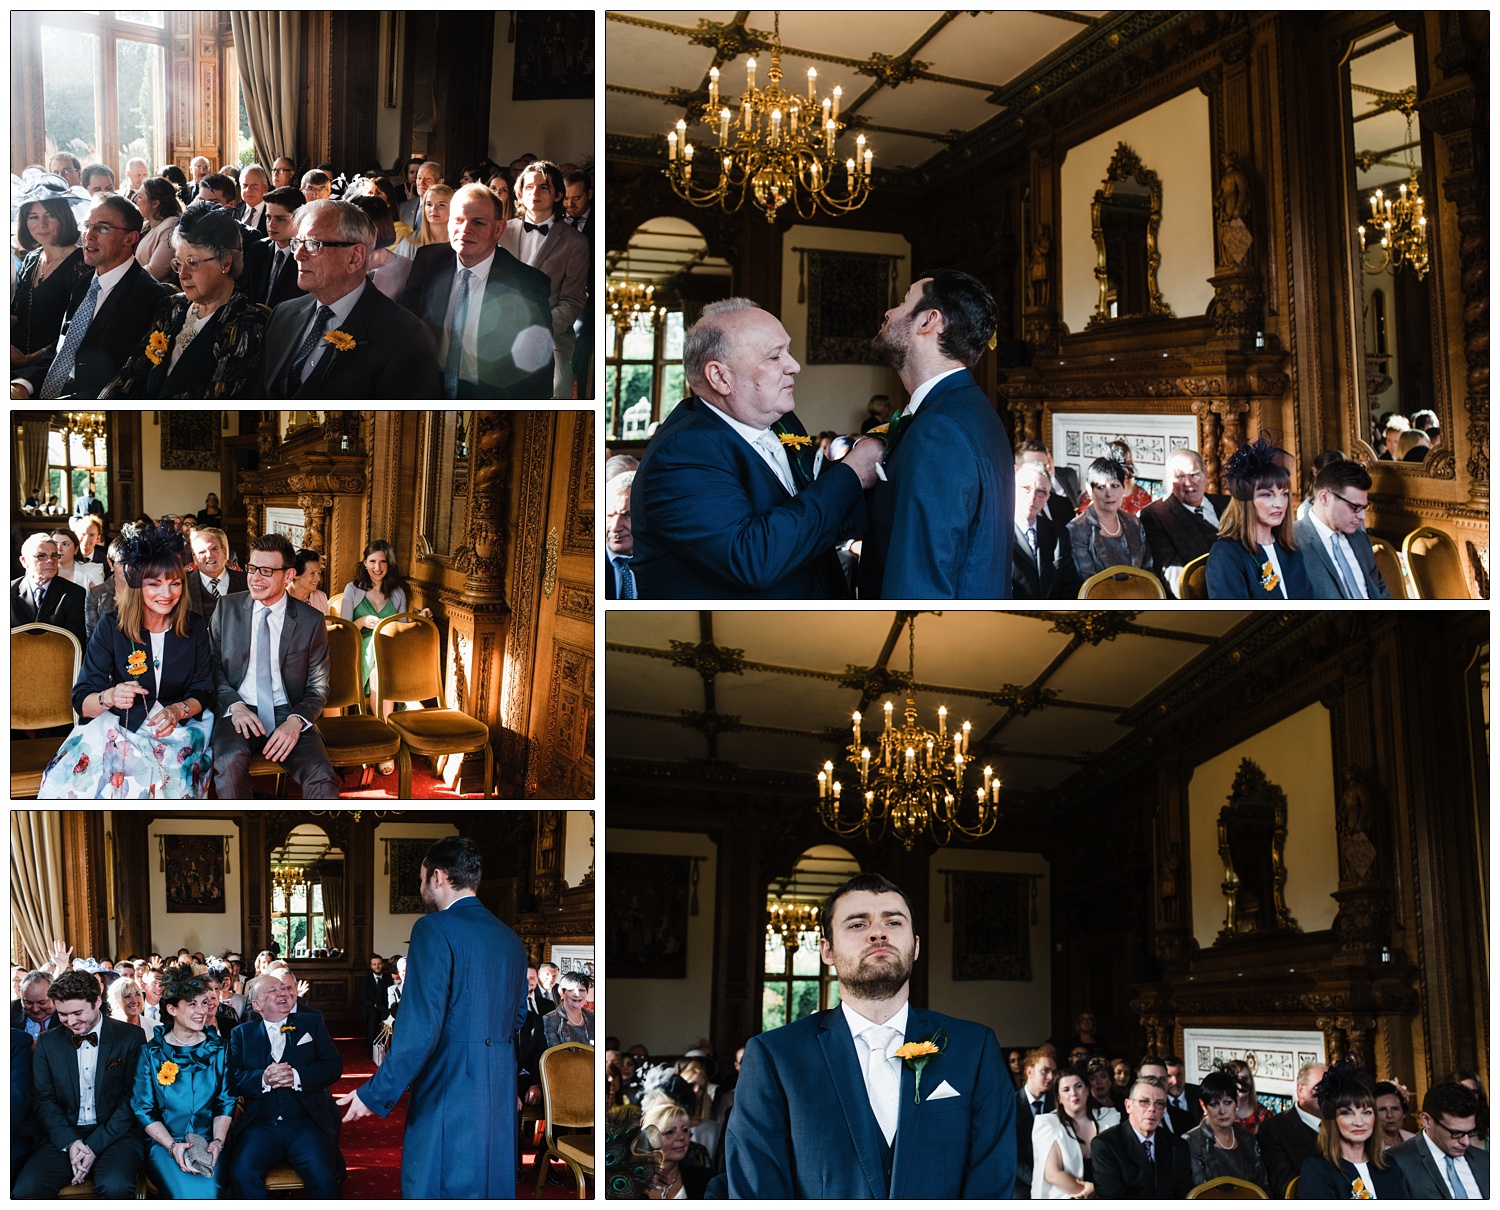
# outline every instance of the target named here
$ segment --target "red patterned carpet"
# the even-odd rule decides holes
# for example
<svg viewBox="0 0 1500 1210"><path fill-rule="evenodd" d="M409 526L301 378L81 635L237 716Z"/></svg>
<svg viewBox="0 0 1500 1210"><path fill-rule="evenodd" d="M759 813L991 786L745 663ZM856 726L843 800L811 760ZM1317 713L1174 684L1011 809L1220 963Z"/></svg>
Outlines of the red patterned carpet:
<svg viewBox="0 0 1500 1210"><path fill-rule="evenodd" d="M341 1144L347 1167L347 1178L342 1191L344 1200L399 1198L401 1150L409 1092L384 1119L372 1115L342 1127ZM374 1066L361 1030L349 1022L329 1022L336 1045L344 1061L344 1075L332 1090L335 1097L360 1086L374 1074ZM532 1199L534 1188L534 1153L524 1153L522 1179L515 1195L519 1198ZM561 1187L551 1183L544 1185L543 1198L577 1198L572 1179L560 1166L554 1165L565 1181Z"/></svg>
<svg viewBox="0 0 1500 1210"><path fill-rule="evenodd" d="M341 798L348 799L398 800L398 773L383 775L376 772L368 785L360 786L360 771L356 768L341 768L336 770L341 776ZM482 798L480 791L459 795L435 776L429 763L422 757L413 760L411 798L416 799L437 799ZM252 779L252 793L259 798L277 797L273 779L268 776ZM295 783L289 778L283 780L281 797L292 799L299 798L300 793Z"/></svg>

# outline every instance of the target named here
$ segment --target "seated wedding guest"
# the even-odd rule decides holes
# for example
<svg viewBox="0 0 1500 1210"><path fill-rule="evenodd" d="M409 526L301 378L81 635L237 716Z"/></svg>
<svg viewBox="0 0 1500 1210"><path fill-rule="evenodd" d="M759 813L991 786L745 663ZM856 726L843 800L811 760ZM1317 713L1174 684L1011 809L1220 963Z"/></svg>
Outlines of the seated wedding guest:
<svg viewBox="0 0 1500 1210"><path fill-rule="evenodd" d="M184 207L196 199L196 186L189 186L186 175L179 165L172 163L160 166L156 174L168 182L176 191L180 205Z"/></svg>
<svg viewBox="0 0 1500 1210"><path fill-rule="evenodd" d="M374 225L358 207L342 201L314 201L303 206L297 213L298 234L293 241L300 285L308 295L276 306L267 330L258 395L267 398L376 398L437 399L442 382L433 342L421 321L368 285L366 272L375 241Z"/></svg>
<svg viewBox="0 0 1500 1210"><path fill-rule="evenodd" d="M312 169L303 175L300 184L300 190L307 202L330 199L332 192L332 180L328 173L319 169Z"/></svg>
<svg viewBox="0 0 1500 1210"><path fill-rule="evenodd" d="M261 975L251 980L247 991L259 1017L235 1028L230 1040L230 1089L243 1098L244 1111L233 1125L229 1180L234 1197L265 1198L265 1177L275 1166L290 1165L303 1180L308 1199L338 1198L342 1164L339 1148L339 1115L329 1089L341 1077L344 1066L321 1015L295 1012L295 990L273 975Z"/></svg>
<svg viewBox="0 0 1500 1210"><path fill-rule="evenodd" d="M1487 1151L1476 1144L1478 1101L1470 1090L1456 1083L1444 1082L1430 1086L1422 1102L1422 1133L1390 1149L1387 1157L1395 1161L1414 1200L1479 1200L1491 1197L1490 1170Z"/></svg>
<svg viewBox="0 0 1500 1210"><path fill-rule="evenodd" d="M206 622L190 612L183 590L182 539L161 528L130 532L124 548L124 587L117 590L116 612L103 618L90 640L72 696L74 711L85 721L74 728L44 772L38 798L203 797L208 784L210 724L199 715L211 704L210 652Z"/></svg>
<svg viewBox="0 0 1500 1210"><path fill-rule="evenodd" d="M1263 437L1254 442L1243 444L1224 466L1224 480L1232 496L1221 517L1219 536L1210 550L1207 566L1208 595L1212 599L1307 599L1313 595L1301 551L1297 549L1289 492L1290 472L1279 459L1287 456Z"/></svg>
<svg viewBox="0 0 1500 1210"><path fill-rule="evenodd" d="M145 399L217 399L238 397L246 392L258 371L267 320L250 295L235 289L244 269L244 230L218 202L200 201L187 208L172 234L173 264L183 291L161 302L143 343L101 397Z"/></svg>
<svg viewBox="0 0 1500 1210"><path fill-rule="evenodd" d="M1473 1070L1460 1068L1455 1070L1444 1077L1444 1082L1456 1083L1470 1090L1475 1095L1477 1104L1477 1123L1478 1135L1473 1141L1478 1147L1487 1148L1489 1117L1489 1113L1486 1095L1477 1073Z"/></svg>
<svg viewBox="0 0 1500 1210"><path fill-rule="evenodd" d="M35 363L45 350L54 350L74 287L90 275L79 242L79 230L75 207L87 210L80 200L61 189L51 189L41 180L20 197L15 243L27 253L16 277L11 303L11 373Z"/></svg>
<svg viewBox="0 0 1500 1210"><path fill-rule="evenodd" d="M1405 1200L1411 1197L1399 1166L1392 1162L1383 1144L1383 1128L1376 1109L1372 1078L1348 1060L1329 1068L1314 1091L1322 1119L1317 1142L1317 1153L1303 1162L1296 1192L1298 1200L1348 1199Z"/></svg>
<svg viewBox="0 0 1500 1210"><path fill-rule="evenodd" d="M1074 568L1071 538L1064 522L1050 520L1042 513L1051 495L1050 480L1045 467L1036 461L1016 465L1014 482L1016 501L1014 518L1015 540L1012 546L1011 584L1013 598L1038 600L1076 598L1081 582Z"/></svg>
<svg viewBox="0 0 1500 1210"><path fill-rule="evenodd" d="M140 986L132 977L121 977L112 983L107 994L109 1015L113 1018L141 1030L143 1042L151 1031L146 1021L142 1018L143 996Z"/></svg>
<svg viewBox="0 0 1500 1210"><path fill-rule="evenodd" d="M595 1028L594 1013L585 1008L589 985L587 977L580 972L571 971L564 974L557 985L561 998L557 1008L543 1017L543 1022L547 1046L553 1046L565 1042L580 1042L593 1046Z"/></svg>
<svg viewBox="0 0 1500 1210"><path fill-rule="evenodd" d="M1215 1070L1204 1076L1199 1086L1203 1119L1183 1136L1188 1144L1194 1186L1222 1176L1231 1176L1252 1182L1263 1190L1269 1190L1269 1181L1254 1135L1236 1123L1239 1089L1234 1076L1227 1071Z"/></svg>
<svg viewBox="0 0 1500 1210"><path fill-rule="evenodd" d="M218 494L211 492L206 495L204 508L199 510L196 516L200 525L209 526L222 526L222 516Z"/></svg>
<svg viewBox="0 0 1500 1210"><path fill-rule="evenodd" d="M12 380L12 398L97 398L144 339L158 304L168 291L135 262L134 253L140 237L141 213L116 193L97 194L82 229L84 262L94 273L77 281L67 307L66 335L60 338L54 354L45 354Z"/></svg>
<svg viewBox="0 0 1500 1210"><path fill-rule="evenodd" d="M257 300L273 308L283 302L304 296L305 292L298 284L297 264L290 242L296 232L296 212L306 201L299 190L288 187L279 187L267 194L264 203L266 211L266 240L272 245L273 253L265 296Z"/></svg>
<svg viewBox="0 0 1500 1210"><path fill-rule="evenodd" d="M1108 443L1106 457L1119 463L1123 472L1121 510L1136 517L1143 508L1151 503L1151 495L1135 482L1135 469L1131 447L1119 436ZM1091 495L1089 491L1084 491L1076 503L1080 511L1090 503Z"/></svg>
<svg viewBox="0 0 1500 1210"><path fill-rule="evenodd" d="M1087 1060L1085 1074L1093 1104L1099 1108L1113 1108L1118 1113L1123 1113L1125 1095L1115 1085L1110 1061L1099 1054Z"/></svg>
<svg viewBox="0 0 1500 1210"><path fill-rule="evenodd" d="M374 250L370 259L370 279L383 294L394 301L398 300L412 269L412 260L394 254L390 249L397 239L391 208L381 197L366 194L353 197L349 201L367 214L375 227L376 235Z"/></svg>
<svg viewBox="0 0 1500 1210"><path fill-rule="evenodd" d="M1032 1146L1034 1165L1030 1196L1032 1200L1088 1198L1094 1196L1092 1145L1099 1132L1119 1124L1121 1115L1114 1107L1094 1108L1089 1101L1088 1083L1076 1069L1069 1069L1059 1075L1056 1085L1057 1110L1036 1117L1032 1124Z"/></svg>
<svg viewBox="0 0 1500 1210"><path fill-rule="evenodd" d="M35 1040L59 1023L56 1014L50 991L52 976L46 972L38 970L23 975L19 996L11 1005L11 1027L22 1031Z"/></svg>
<svg viewBox="0 0 1500 1210"><path fill-rule="evenodd" d="M126 535L123 530L109 545L106 560L106 575L103 583L88 588L85 601L85 634L91 639L102 618L115 611L118 591L124 582L122 561Z"/></svg>
<svg viewBox="0 0 1500 1210"><path fill-rule="evenodd" d="M103 582L103 567L88 560L81 559L78 543L71 529L67 527L58 527L51 535L59 551L58 577L72 582L85 590Z"/></svg>
<svg viewBox="0 0 1500 1210"><path fill-rule="evenodd" d="M1053 1054L1041 1047L1026 1052L1022 1059L1023 1081L1015 1093L1015 1119L1018 1125L1015 1134L1016 1155L1017 1159L1012 1197L1019 1200L1029 1196L1035 1170L1031 1132L1026 1125L1056 1108L1055 1083L1058 1068Z"/></svg>
<svg viewBox="0 0 1500 1210"><path fill-rule="evenodd" d="M33 1081L33 1048L31 1038L22 1030L12 1028L10 1081L11 1095L10 1122L10 1176L12 1185L40 1135L33 1111L34 1096Z"/></svg>
<svg viewBox="0 0 1500 1210"><path fill-rule="evenodd" d="M1398 413L1392 413L1387 415L1384 421L1380 439L1376 444L1378 460L1391 461L1397 459L1400 436L1409 430L1410 425L1406 418Z"/></svg>
<svg viewBox="0 0 1500 1210"><path fill-rule="evenodd" d="M1109 567L1124 566L1152 569L1151 553L1139 520L1122 507L1130 472L1124 463L1113 457L1096 458L1088 467L1089 501L1067 526L1075 574L1080 583Z"/></svg>
<svg viewBox="0 0 1500 1210"><path fill-rule="evenodd" d="M1381 1081L1375 1085L1376 1108L1384 1127L1385 1146L1389 1148L1416 1137L1412 1132L1405 1130L1402 1124L1408 1111L1407 1097L1399 1085L1390 1081Z"/></svg>
<svg viewBox="0 0 1500 1210"><path fill-rule="evenodd" d="M638 599L633 573L629 565L633 550L631 527L630 494L635 475L634 470L620 472L606 480L605 578L606 599Z"/></svg>
<svg viewBox="0 0 1500 1210"><path fill-rule="evenodd" d="M326 699L329 667L328 646L322 615L285 594L286 584L294 572L295 552L284 535L271 533L254 540L246 569L250 592L231 594L216 607L210 627L213 674L219 718L213 732L215 791L223 799L250 799L249 768L254 751L283 766L301 788L303 798L337 798L340 786L314 724Z"/></svg>
<svg viewBox="0 0 1500 1210"><path fill-rule="evenodd" d="M673 1100L664 1098L658 1100L641 1118L643 1127L655 1127L660 1133L661 1145L658 1151L658 1164L653 1182L645 1196L652 1200L701 1200L711 1175L707 1168L685 1162L692 1144L690 1121L687 1111Z"/></svg>
<svg viewBox="0 0 1500 1210"><path fill-rule="evenodd" d="M323 615L327 615L329 611L329 601L326 593L321 591L321 565L319 552L303 548L297 551L295 561L296 575L289 584L287 591L298 600L309 605Z"/></svg>
<svg viewBox="0 0 1500 1210"><path fill-rule="evenodd" d="M412 188L408 197L398 205L399 217L405 224L414 229L419 226L422 215L422 202L426 192L433 186L444 184L442 165L432 161L422 161L412 178Z"/></svg>
<svg viewBox="0 0 1500 1210"><path fill-rule="evenodd" d="M53 982L60 1028L52 1030L37 1045L32 1056L33 1107L41 1138L10 1191L16 1199L56 1198L60 1189L92 1180L97 1198L133 1198L144 1146L132 1110L132 1087L144 1043L139 1030L103 1014L98 980L86 971L67 971Z"/></svg>
<svg viewBox="0 0 1500 1210"><path fill-rule="evenodd" d="M393 254L410 260L414 259L419 248L431 245L445 245L448 241L448 229L452 199L455 191L447 185L435 184L427 189L422 199L418 213L419 220L414 232L391 249Z"/></svg>
<svg viewBox="0 0 1500 1210"><path fill-rule="evenodd" d="M1396 460L1406 462L1423 462L1432 444L1431 438L1422 429L1412 428L1400 434L1397 441Z"/></svg>
<svg viewBox="0 0 1500 1210"><path fill-rule="evenodd" d="M69 520L68 525L74 536L78 547L78 560L86 563L91 562L103 568L106 561L106 554L102 544L103 534L103 521L99 513L91 512L84 516L75 515ZM101 514L103 509L102 504L94 500Z"/></svg>
<svg viewBox="0 0 1500 1210"><path fill-rule="evenodd" d="M147 179L134 202L144 218L143 235L135 253L137 262L159 281L176 282L170 265L174 254L171 242L171 235L179 220L183 207L177 191L168 180L160 176Z"/></svg>
<svg viewBox="0 0 1500 1210"><path fill-rule="evenodd" d="M47 173L62 177L67 184L82 193L81 176L82 164L78 157L70 153L59 151L48 159Z"/></svg>
<svg viewBox="0 0 1500 1210"><path fill-rule="evenodd" d="M114 172L106 165L98 162L86 165L81 171L80 176L81 183L86 192L92 195L102 192L115 190Z"/></svg>
<svg viewBox="0 0 1500 1210"><path fill-rule="evenodd" d="M13 628L30 622L44 622L71 631L82 645L88 641L84 618L85 590L71 581L57 575L59 560L58 544L50 534L34 533L23 543L20 559L26 574L11 582L11 624Z"/></svg>
<svg viewBox="0 0 1500 1210"><path fill-rule="evenodd" d="M1161 1126L1166 1110L1166 1090L1162 1081L1153 1076L1138 1076L1127 1095L1126 1120L1100 1133L1094 1142L1094 1193L1098 1199L1182 1200L1193 1186L1187 1144Z"/></svg>
<svg viewBox="0 0 1500 1210"><path fill-rule="evenodd" d="M265 197L270 188L270 178L261 165L252 163L246 166L240 176L241 201L235 212L235 219L256 237L264 237L266 233L266 220Z"/></svg>
<svg viewBox="0 0 1500 1210"><path fill-rule="evenodd" d="M161 1002L162 1022L142 1049L135 1071L131 1106L136 1118L154 1145L147 1151L146 1170L156 1188L170 1198L220 1198L228 1185L227 1164L221 1161L235 1107L235 1098L228 1081L228 1046L208 1027L212 1019L211 996L205 979L192 973L191 967L177 966L168 973ZM206 1141L207 1161L190 1157L187 1136L194 1133Z"/></svg>
<svg viewBox="0 0 1500 1210"><path fill-rule="evenodd" d="M485 183L487 188L499 198L502 206L501 222L508 222L516 216L515 206L510 181L503 169L489 178Z"/></svg>
<svg viewBox="0 0 1500 1210"><path fill-rule="evenodd" d="M386 540L378 539L367 545L352 580L346 583L341 595L339 615L367 633L361 636L361 668L363 691L369 695L374 667L373 643L375 627L385 618L407 612L409 608L409 593L406 580L397 566L394 550ZM372 713L376 708L375 697L369 696L369 704ZM431 610L423 609L422 616L431 617ZM387 702L385 712L390 713L393 703ZM382 765L381 772L390 772Z"/></svg>
<svg viewBox="0 0 1500 1210"><path fill-rule="evenodd" d="M193 568L186 576L186 592L189 608L209 621L221 601L230 594L248 591L249 586L246 573L228 567L228 537L224 530L204 525L194 528L188 545L193 557Z"/></svg>
<svg viewBox="0 0 1500 1210"><path fill-rule="evenodd" d="M1205 493L1206 472L1202 459L1195 450L1184 448L1175 451L1168 457L1165 468L1169 495L1144 507L1139 514L1153 558L1153 564L1174 597L1179 596L1182 572L1186 564L1208 552L1217 535L1220 515L1228 504L1228 496Z"/></svg>

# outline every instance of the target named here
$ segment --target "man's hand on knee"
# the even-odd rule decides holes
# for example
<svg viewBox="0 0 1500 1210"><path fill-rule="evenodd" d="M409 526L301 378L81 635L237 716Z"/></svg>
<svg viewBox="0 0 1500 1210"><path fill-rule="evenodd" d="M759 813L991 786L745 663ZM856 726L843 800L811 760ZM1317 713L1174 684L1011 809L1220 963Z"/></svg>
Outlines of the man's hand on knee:
<svg viewBox="0 0 1500 1210"><path fill-rule="evenodd" d="M266 759L277 762L283 762L296 746L301 734L301 723L299 719L291 718L278 726L268 737L263 748L263 754Z"/></svg>

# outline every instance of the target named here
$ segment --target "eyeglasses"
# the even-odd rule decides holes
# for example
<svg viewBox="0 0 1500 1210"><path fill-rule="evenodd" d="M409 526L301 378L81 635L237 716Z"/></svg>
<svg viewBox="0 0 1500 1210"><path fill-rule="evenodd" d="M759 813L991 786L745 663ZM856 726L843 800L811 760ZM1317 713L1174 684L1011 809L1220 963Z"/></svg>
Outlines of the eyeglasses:
<svg viewBox="0 0 1500 1210"><path fill-rule="evenodd" d="M1366 514L1368 510L1368 504L1360 505L1355 503L1343 497L1338 493L1331 489L1327 489L1332 496L1349 507L1356 516Z"/></svg>
<svg viewBox="0 0 1500 1210"><path fill-rule="evenodd" d="M52 554L50 555L38 553L31 556L34 561L49 561L54 562L60 559L60 554Z"/></svg>
<svg viewBox="0 0 1500 1210"><path fill-rule="evenodd" d="M324 247L350 247L356 245L356 241L332 241L309 238L293 237L288 243L294 254L305 247L309 255L316 256Z"/></svg>
<svg viewBox="0 0 1500 1210"><path fill-rule="evenodd" d="M1155 1109L1164 1111L1167 1103L1165 1099L1160 1100L1145 1098L1137 1098L1134 1102L1143 1109L1150 1110Z"/></svg>
<svg viewBox="0 0 1500 1210"><path fill-rule="evenodd" d="M86 224L81 228L85 234L90 233L100 237L107 236L116 231L125 230L120 226L107 223L98 223L96 224Z"/></svg>
<svg viewBox="0 0 1500 1210"><path fill-rule="evenodd" d="M180 274L183 267L194 273L198 272L204 265L218 265L222 266L222 262L218 260L201 260L197 258L190 257L184 260L175 257L169 262L173 271Z"/></svg>
<svg viewBox="0 0 1500 1210"><path fill-rule="evenodd" d="M1480 1130L1453 1130L1437 1119L1433 1119L1435 1124L1456 1141L1478 1140L1484 1137Z"/></svg>
<svg viewBox="0 0 1500 1210"><path fill-rule="evenodd" d="M247 564L245 569L248 578L268 578L277 573L292 570L288 567L272 567Z"/></svg>

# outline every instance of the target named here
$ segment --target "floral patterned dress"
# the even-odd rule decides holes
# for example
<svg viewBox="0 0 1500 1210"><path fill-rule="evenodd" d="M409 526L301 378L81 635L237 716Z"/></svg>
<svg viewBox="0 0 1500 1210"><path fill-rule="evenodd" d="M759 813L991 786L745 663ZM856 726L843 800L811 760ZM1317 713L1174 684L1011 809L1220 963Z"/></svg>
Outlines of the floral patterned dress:
<svg viewBox="0 0 1500 1210"><path fill-rule="evenodd" d="M269 311L237 291L205 321L173 367L173 346L188 320L190 304L184 295L172 295L161 302L143 344L99 397L129 399L215 399L240 397L249 391L259 369Z"/></svg>

